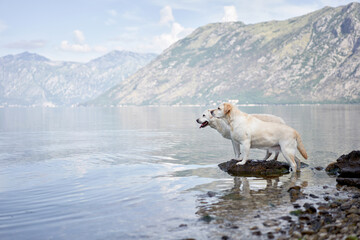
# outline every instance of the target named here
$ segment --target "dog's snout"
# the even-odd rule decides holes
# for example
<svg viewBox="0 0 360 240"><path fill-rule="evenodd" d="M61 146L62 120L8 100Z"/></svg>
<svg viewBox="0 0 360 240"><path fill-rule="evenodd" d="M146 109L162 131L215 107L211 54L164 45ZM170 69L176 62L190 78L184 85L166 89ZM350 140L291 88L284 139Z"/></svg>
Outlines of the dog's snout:
<svg viewBox="0 0 360 240"><path fill-rule="evenodd" d="M211 110L210 112L213 117L214 115L214 110Z"/></svg>
<svg viewBox="0 0 360 240"><path fill-rule="evenodd" d="M197 120L196 118L196 122L199 123L200 123L198 118Z"/></svg>

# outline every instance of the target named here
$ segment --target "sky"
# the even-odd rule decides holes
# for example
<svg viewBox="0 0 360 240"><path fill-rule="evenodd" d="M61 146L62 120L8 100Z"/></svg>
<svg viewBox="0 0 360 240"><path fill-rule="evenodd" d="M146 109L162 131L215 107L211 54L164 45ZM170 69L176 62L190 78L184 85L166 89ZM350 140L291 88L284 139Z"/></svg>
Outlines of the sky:
<svg viewBox="0 0 360 240"><path fill-rule="evenodd" d="M85 62L103 55L114 50L123 50L144 53L155 53L159 54L175 42L189 34L194 30L209 23L232 21L239 21L249 24L273 20L282 20L302 15L322 8L326 6L336 7L360 0L230 0L92 0L0 0L0 56L11 54L17 54L26 51L39 54L52 60Z"/></svg>

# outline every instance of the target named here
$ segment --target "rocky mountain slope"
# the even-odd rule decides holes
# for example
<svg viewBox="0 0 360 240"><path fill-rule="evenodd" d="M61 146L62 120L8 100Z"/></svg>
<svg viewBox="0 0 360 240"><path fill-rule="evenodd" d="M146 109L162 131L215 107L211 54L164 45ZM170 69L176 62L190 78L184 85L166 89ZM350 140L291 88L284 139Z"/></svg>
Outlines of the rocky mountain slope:
<svg viewBox="0 0 360 240"><path fill-rule="evenodd" d="M119 83L155 58L155 54L139 54L131 52L121 51L113 51L108 54L87 63L65 62L52 61L46 58L36 54L25 52L21 54L4 56L0 58L0 106L45 106L72 105L87 101L99 95L110 88Z"/></svg>
<svg viewBox="0 0 360 240"><path fill-rule="evenodd" d="M360 3L353 3L348 5L334 8L326 7L318 11L302 16L282 21L273 21L247 25L240 22L211 24L198 28L190 35L174 44L166 50L155 60L124 81L89 103L91 105L135 105L158 104L162 105L185 104L205 104L232 99L242 103L320 103L343 102L347 103L360 102Z"/></svg>

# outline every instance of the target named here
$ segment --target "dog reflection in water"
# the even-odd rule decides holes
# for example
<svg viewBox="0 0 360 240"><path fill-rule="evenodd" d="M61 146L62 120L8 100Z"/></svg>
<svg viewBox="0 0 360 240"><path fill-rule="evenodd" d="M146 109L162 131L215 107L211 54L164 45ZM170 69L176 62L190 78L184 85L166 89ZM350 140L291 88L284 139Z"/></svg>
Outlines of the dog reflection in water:
<svg viewBox="0 0 360 240"><path fill-rule="evenodd" d="M288 188L296 185L296 182L300 175L300 172L292 172L290 176L289 175L280 177L268 178L240 177L234 177L234 184L232 188L220 192L210 197L201 196L198 200L199 204L197 214L202 217L207 216L212 216L218 223L222 223L224 221L248 221L248 219L252 219L261 213L261 211L272 207L279 206L289 198Z"/></svg>

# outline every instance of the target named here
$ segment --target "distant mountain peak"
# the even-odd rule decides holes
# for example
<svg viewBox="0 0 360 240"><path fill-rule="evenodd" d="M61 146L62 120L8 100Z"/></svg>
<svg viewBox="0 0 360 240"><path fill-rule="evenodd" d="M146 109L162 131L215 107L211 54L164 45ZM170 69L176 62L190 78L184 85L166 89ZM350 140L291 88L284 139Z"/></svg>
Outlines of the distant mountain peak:
<svg viewBox="0 0 360 240"><path fill-rule="evenodd" d="M13 56L18 59L20 59L26 61L50 61L49 59L38 54L34 53L31 53L26 51L24 52Z"/></svg>
<svg viewBox="0 0 360 240"><path fill-rule="evenodd" d="M152 60L154 57L139 54L137 58L127 57L118 52L111 53L107 56L100 57L97 61L85 64L84 63L52 61L35 53L25 52L19 54L0 57L0 106L44 106L63 105L67 106L74 105L87 101L102 93L125 79Z"/></svg>
<svg viewBox="0 0 360 240"><path fill-rule="evenodd" d="M90 63L92 63L102 61L112 61L116 59L119 60L119 58L125 59L126 58L148 58L150 59L155 58L156 54L148 53L138 53L129 51L121 50L114 50L100 57L94 59L89 62Z"/></svg>
<svg viewBox="0 0 360 240"><path fill-rule="evenodd" d="M240 22L222 23L212 23L198 28L189 35L173 44L154 60L129 78L119 84L90 103L96 105L162 105L203 104L215 103L219 101L236 100L240 103L338 103L360 102L360 3L351 3L345 6L335 7L327 7L308 14L281 21L271 21L253 24L244 24Z"/></svg>

